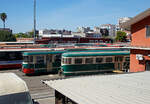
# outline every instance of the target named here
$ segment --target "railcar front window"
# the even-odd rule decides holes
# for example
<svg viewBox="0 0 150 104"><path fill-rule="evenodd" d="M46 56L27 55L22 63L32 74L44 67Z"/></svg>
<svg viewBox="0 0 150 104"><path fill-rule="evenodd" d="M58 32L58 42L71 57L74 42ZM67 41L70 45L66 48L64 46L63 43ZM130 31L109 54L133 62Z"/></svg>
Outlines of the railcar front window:
<svg viewBox="0 0 150 104"><path fill-rule="evenodd" d="M106 57L106 62L109 63L111 63L113 61L112 57L108 57L107 59Z"/></svg>
<svg viewBox="0 0 150 104"><path fill-rule="evenodd" d="M67 62L67 59L65 57L64 59L64 64L68 63Z"/></svg>
<svg viewBox="0 0 150 104"><path fill-rule="evenodd" d="M33 56L30 56L30 62L33 62Z"/></svg>
<svg viewBox="0 0 150 104"><path fill-rule="evenodd" d="M24 62L29 62L29 56L24 56L23 59Z"/></svg>
<svg viewBox="0 0 150 104"><path fill-rule="evenodd" d="M103 62L103 58L96 58L96 63L102 63Z"/></svg>
<svg viewBox="0 0 150 104"><path fill-rule="evenodd" d="M92 64L93 62L93 58L86 58L85 63L88 64Z"/></svg>
<svg viewBox="0 0 150 104"><path fill-rule="evenodd" d="M75 64L82 64L82 58L76 58L75 60Z"/></svg>
<svg viewBox="0 0 150 104"><path fill-rule="evenodd" d="M62 64L64 64L64 58L62 58Z"/></svg>

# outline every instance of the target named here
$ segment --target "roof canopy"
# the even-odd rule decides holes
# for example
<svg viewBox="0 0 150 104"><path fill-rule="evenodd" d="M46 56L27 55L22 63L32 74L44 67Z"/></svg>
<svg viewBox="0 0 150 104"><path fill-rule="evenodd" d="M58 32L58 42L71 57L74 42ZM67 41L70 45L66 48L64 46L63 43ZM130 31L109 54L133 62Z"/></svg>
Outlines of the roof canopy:
<svg viewBox="0 0 150 104"><path fill-rule="evenodd" d="M108 75L100 75L80 77L64 79L57 80L45 81L45 83L59 92L67 97L71 99L75 102L79 104L150 104L150 72L143 72L139 73L126 74Z"/></svg>
<svg viewBox="0 0 150 104"><path fill-rule="evenodd" d="M12 94L16 93L27 92L28 90L27 86L24 80L23 80L15 74L13 73L0 73L0 96L5 95Z"/></svg>
<svg viewBox="0 0 150 104"><path fill-rule="evenodd" d="M130 20L122 24L121 23L121 27L125 29L130 30L131 26L132 25L136 23L149 16L150 16L150 8L145 11L139 14Z"/></svg>

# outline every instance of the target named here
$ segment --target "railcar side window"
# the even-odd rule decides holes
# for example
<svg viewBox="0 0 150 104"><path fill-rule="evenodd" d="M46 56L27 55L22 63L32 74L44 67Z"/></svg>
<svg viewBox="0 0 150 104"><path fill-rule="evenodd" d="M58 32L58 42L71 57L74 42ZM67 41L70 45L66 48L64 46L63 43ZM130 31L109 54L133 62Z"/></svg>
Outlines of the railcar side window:
<svg viewBox="0 0 150 104"><path fill-rule="evenodd" d="M29 62L29 56L24 56L23 59L24 62Z"/></svg>
<svg viewBox="0 0 150 104"><path fill-rule="evenodd" d="M118 61L122 62L123 61L123 57L121 56L117 56L119 57L115 57L115 61L118 62Z"/></svg>
<svg viewBox="0 0 150 104"><path fill-rule="evenodd" d="M37 59L37 63L44 63L44 56L38 56L36 57Z"/></svg>
<svg viewBox="0 0 150 104"><path fill-rule="evenodd" d="M15 52L11 52L13 53L9 53L9 60L15 60L16 59L16 55Z"/></svg>
<svg viewBox="0 0 150 104"><path fill-rule="evenodd" d="M96 63L102 63L103 62L103 58L96 58Z"/></svg>
<svg viewBox="0 0 150 104"><path fill-rule="evenodd" d="M71 58L67 58L66 60L66 64L71 64Z"/></svg>
<svg viewBox="0 0 150 104"><path fill-rule="evenodd" d="M63 58L62 63L67 64L71 64L71 58Z"/></svg>
<svg viewBox="0 0 150 104"><path fill-rule="evenodd" d="M9 59L6 58L7 54L5 52L1 52L0 55L0 61L4 61Z"/></svg>
<svg viewBox="0 0 150 104"><path fill-rule="evenodd" d="M93 63L93 58L86 58L85 62L86 64L90 64Z"/></svg>
<svg viewBox="0 0 150 104"><path fill-rule="evenodd" d="M113 61L112 57L107 57L106 60L107 63L109 63Z"/></svg>
<svg viewBox="0 0 150 104"><path fill-rule="evenodd" d="M46 61L48 62L52 62L52 57L48 55L46 57Z"/></svg>
<svg viewBox="0 0 150 104"><path fill-rule="evenodd" d="M123 57L119 57L119 61L122 62L123 61Z"/></svg>
<svg viewBox="0 0 150 104"><path fill-rule="evenodd" d="M75 64L82 64L82 58L76 58L75 60Z"/></svg>
<svg viewBox="0 0 150 104"><path fill-rule="evenodd" d="M22 53L20 52L16 52L16 59L18 60L22 60L23 58Z"/></svg>
<svg viewBox="0 0 150 104"><path fill-rule="evenodd" d="M118 62L118 57L115 57L115 62Z"/></svg>

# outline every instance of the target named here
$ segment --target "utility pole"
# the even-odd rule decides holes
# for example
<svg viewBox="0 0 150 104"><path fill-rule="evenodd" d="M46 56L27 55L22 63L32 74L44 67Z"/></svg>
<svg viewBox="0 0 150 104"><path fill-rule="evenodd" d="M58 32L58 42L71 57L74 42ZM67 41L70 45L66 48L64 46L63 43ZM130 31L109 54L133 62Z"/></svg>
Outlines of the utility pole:
<svg viewBox="0 0 150 104"><path fill-rule="evenodd" d="M34 43L35 45L36 35L36 0L34 0Z"/></svg>

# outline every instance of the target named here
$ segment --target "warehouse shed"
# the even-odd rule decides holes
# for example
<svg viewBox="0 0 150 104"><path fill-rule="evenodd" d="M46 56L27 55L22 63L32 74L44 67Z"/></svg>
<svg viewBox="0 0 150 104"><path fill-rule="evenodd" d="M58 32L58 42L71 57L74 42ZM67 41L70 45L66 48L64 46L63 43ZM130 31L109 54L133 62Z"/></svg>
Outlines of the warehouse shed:
<svg viewBox="0 0 150 104"><path fill-rule="evenodd" d="M55 103L58 104L150 104L150 72L148 71L144 72L135 73L125 74L105 75L99 75L85 76L70 78L54 80L44 81L44 83L51 87L55 90Z"/></svg>

